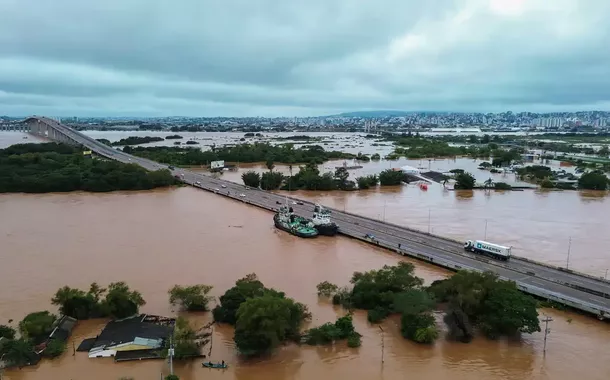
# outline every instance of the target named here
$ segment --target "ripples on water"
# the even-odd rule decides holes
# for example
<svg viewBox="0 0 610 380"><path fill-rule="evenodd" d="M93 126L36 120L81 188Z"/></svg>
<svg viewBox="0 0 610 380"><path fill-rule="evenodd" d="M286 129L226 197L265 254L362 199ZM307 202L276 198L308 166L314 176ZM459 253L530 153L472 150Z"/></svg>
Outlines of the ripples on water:
<svg viewBox="0 0 610 380"><path fill-rule="evenodd" d="M176 284L206 283L215 285L213 292L216 297L247 273L256 272L266 285L284 290L290 296L308 305L313 314L312 326L333 320L344 312L316 296L315 285L324 280L346 285L352 273L395 263L402 259L392 254L342 237L302 240L275 230L269 213L189 188L141 193L13 195L0 195L0 235L3 241L0 256L0 323L21 318L28 312L53 307L48 303L55 290L63 285L85 287L94 280L104 284L122 279L141 292L147 301L143 312L172 315L167 299L167 289ZM176 363L176 372L184 379L358 379L499 379L606 379L610 366L603 358L610 335L609 326L587 317L547 310L554 318L546 358L542 356L542 334L526 335L522 342L476 340L470 344L440 341L431 346L419 346L400 337L398 317L384 321L385 364L381 367L381 337L379 328L367 324L365 312L355 314L356 329L363 334L363 346L353 350L342 343L332 347L285 346L266 360L242 361L236 357L232 340L233 330L228 326L214 327L212 360L226 360L232 366L226 372L202 369L199 362ZM138 379L159 378L160 371L168 371L163 361L115 363L110 359L88 359L86 354L68 352L58 360L42 362L36 367L6 373L7 380L70 379L117 379L124 375ZM95 336L105 322L96 320L80 322L71 341L78 345L83 338ZM446 276L448 272L416 262L418 275L430 282ZM206 324L212 316L207 313L190 316L196 326Z"/></svg>
<svg viewBox="0 0 610 380"><path fill-rule="evenodd" d="M400 257L342 237L301 240L273 229L269 213L189 188L138 193L14 195L0 195L0 323L20 319L29 311L54 308L48 303L55 290L64 285L87 287L93 280L103 284L123 280L142 292L147 302L143 312L171 315L166 292L173 284L213 283L217 297L247 273L256 272L266 285L284 290L290 296L308 305L313 314L312 326L333 320L344 312L317 298L314 285L325 280L346 285L352 273L396 263ZM591 318L544 309L553 319L546 358L542 354L542 334L525 335L520 342L477 340L468 345L440 340L433 346L420 346L401 338L398 317L384 321L385 364L381 366L381 330L367 323L365 313L357 311L354 322L358 331L363 334L363 346L353 350L340 343L333 347L286 346L265 360L243 361L234 355L233 330L228 326L214 327L212 360L226 360L232 366L226 371L202 369L199 362L177 363L175 369L182 379L382 379L424 378L461 380L466 379L607 379L610 367L605 359L610 333L608 325ZM411 185L366 191L321 193L299 192L295 195L338 208L417 228L458 238L482 238L487 223L487 239L513 245L517 254L564 266L567 254L567 240L572 237L570 267L601 275L610 265L605 249L610 230L607 196L596 192L448 192L432 185L426 193ZM7 380L68 379L116 379L125 375L139 379L155 379L168 368L163 361L115 363L110 359L88 359L85 354L68 352L62 358L18 371L9 371L4 375ZM473 160L403 161L371 163L351 177L402 165L425 166L441 171L459 167L474 171L482 181L490 173L478 171ZM95 336L106 322L97 320L80 322L68 346L78 345L83 338ZM449 275L443 270L417 262L417 274L429 282ZM197 326L208 323L210 314L189 316ZM223 175L239 183L240 172ZM322 164L322 170L332 170L338 162ZM0 145L6 144L6 135L0 134ZM280 164L276 170L289 171Z"/></svg>

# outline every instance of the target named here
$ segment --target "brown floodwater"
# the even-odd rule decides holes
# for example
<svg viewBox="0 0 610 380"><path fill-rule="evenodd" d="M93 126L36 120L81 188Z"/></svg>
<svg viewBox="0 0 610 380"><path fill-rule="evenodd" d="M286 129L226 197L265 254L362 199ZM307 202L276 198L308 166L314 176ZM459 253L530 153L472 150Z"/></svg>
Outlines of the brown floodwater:
<svg viewBox="0 0 610 380"><path fill-rule="evenodd" d="M49 301L56 289L64 285L87 287L93 280L102 284L123 280L142 293L147 302L141 311L154 314L176 315L168 303L167 290L175 284L207 283L214 286L213 295L220 295L240 277L254 271L266 285L285 291L288 295L309 306L315 325L334 320L343 311L316 297L315 284L325 280L345 285L354 271L362 271L405 260L388 252L341 237L305 240L274 230L269 212L189 188L148 192L97 194L80 193L33 195L13 194L0 196L0 324L19 320L28 312L47 309L56 311ZM384 322L384 361L382 366L382 338L379 328L368 324L364 313L355 315L355 327L363 335L362 346L353 350L340 343L332 347L284 346L269 359L244 362L236 356L232 340L233 330L227 326L215 326L213 336L212 360L226 360L231 367L224 371L202 369L199 362L177 363L174 370L183 379L233 379L250 380L285 379L421 379L549 379L558 380L578 378L590 380L607 379L610 363L606 360L610 326L588 317L551 310L540 310L553 317L546 356L542 353L543 333L525 335L520 342L477 340L468 345L440 340L431 346L420 346L400 338L398 321L394 318ZM117 379L124 376L136 379L156 379L169 368L164 361L115 363L110 359L89 359L85 352L73 355L69 349L61 358L20 370L5 371L6 380L70 379L75 380ZM96 336L104 324L103 320L80 321L69 343L78 345L83 338ZM415 261L417 274L429 282L447 276L448 272ZM377 192L346 195L350 210L356 211L359 203L376 202ZM190 316L194 324L201 325L210 320L209 312ZM470 200L442 194L435 199L452 199L452 208ZM344 202L342 196L326 194L319 197L328 202ZM400 211L387 206L386 217L399 218ZM472 199L489 199L477 193ZM418 194L416 189L408 188L406 193Z"/></svg>
<svg viewBox="0 0 610 380"><path fill-rule="evenodd" d="M512 246L514 254L555 265L573 269L601 277L605 276L610 265L610 255L606 249L610 244L610 197L607 192L589 191L558 191L536 190L512 191L449 191L439 184L429 184L427 191L422 190L416 185L405 185L347 192L340 191L324 192L303 191L293 192L293 196L310 200L331 207L436 234L461 240L480 239ZM513 174L494 174L476 169L480 161L459 158L448 160L423 160L423 166L439 171L447 171L453 168L462 168L477 175L477 180L481 182L490 177L497 182L519 183ZM389 167L400 167L406 165L421 167L421 160L365 162L362 169L350 171L350 178L376 173ZM264 164L241 164L239 171L222 173L223 179L241 183L241 174L248 170L263 172L267 170ZM332 171L342 160L319 165L321 171ZM275 170L288 174L289 167L278 164ZM293 172L299 171L295 165Z"/></svg>

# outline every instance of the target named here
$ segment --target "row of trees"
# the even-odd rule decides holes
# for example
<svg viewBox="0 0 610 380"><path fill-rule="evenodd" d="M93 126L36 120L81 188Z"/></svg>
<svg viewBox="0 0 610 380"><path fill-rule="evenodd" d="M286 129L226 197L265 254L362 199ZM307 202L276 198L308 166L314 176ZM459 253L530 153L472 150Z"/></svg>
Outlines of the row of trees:
<svg viewBox="0 0 610 380"><path fill-rule="evenodd" d="M101 192L119 190L145 190L172 185L176 183L169 170L162 170L150 172L134 164L127 164L83 155L82 150L68 145L53 143L43 144L19 144L0 150L0 192L21 192L34 193L75 191L79 190Z"/></svg>
<svg viewBox="0 0 610 380"><path fill-rule="evenodd" d="M194 148L166 147L126 147L122 150L128 153L156 161L179 166L193 166L206 165L213 161L222 160L230 162L263 162L270 161L290 164L312 162L320 164L330 159L350 159L356 157L352 154L335 151L325 151L321 145L312 145L301 148L296 148L290 143L278 145L257 142L252 144L241 144L234 146L213 147L209 152Z"/></svg>
<svg viewBox="0 0 610 380"><path fill-rule="evenodd" d="M382 186L400 185L403 179L403 173L399 171L395 171L390 169L382 171L379 175L370 175L356 178L356 182L349 180L349 173L347 169L343 167L338 167L334 173L326 173L320 174L317 163L311 162L304 166L299 167L299 171L295 175L286 176L281 173L273 171L274 166L273 162L268 161L267 166L270 171L260 174L254 171L248 171L242 174L242 180L245 186L257 188L259 187L265 190L274 190L278 189L287 190L320 190L324 191L337 190L356 190L356 184L358 189L367 189L371 187L377 186L378 183ZM292 165L289 170L292 172Z"/></svg>
<svg viewBox="0 0 610 380"><path fill-rule="evenodd" d="M130 289L128 285L124 282L118 282L112 283L106 288L102 288L95 282L90 285L89 291L64 286L57 291L51 301L53 305L57 305L61 314L66 315L81 320L92 318L111 317L119 319L131 316L139 312L139 308L146 304L140 292Z"/></svg>
<svg viewBox="0 0 610 380"><path fill-rule="evenodd" d="M444 320L449 328L449 337L463 341L470 341L475 328L490 338L540 331L536 301L531 297L519 291L514 282L500 280L495 274L461 271L446 280L436 281L429 287L423 287L423 280L414 275L413 264L402 262L395 266L385 266L379 270L374 270L363 273L355 272L350 282L352 286L340 288L336 285L326 282L318 284L317 288L319 296L332 298L333 303L349 308L363 309L368 311L368 320L372 323L378 323L392 313L401 313L401 332L404 337L419 343L432 343L439 335L432 312L437 303L445 303L447 311Z"/></svg>

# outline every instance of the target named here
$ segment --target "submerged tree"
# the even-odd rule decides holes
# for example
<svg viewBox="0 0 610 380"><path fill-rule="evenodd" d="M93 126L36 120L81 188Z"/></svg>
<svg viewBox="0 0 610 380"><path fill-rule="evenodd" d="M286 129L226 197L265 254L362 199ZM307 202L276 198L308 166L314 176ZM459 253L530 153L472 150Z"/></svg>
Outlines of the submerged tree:
<svg viewBox="0 0 610 380"><path fill-rule="evenodd" d="M185 287L178 285L176 285L171 289L168 292L170 296L169 301L171 305L179 305L184 309L188 311L208 311L208 303L214 298L208 295L213 287L208 285L200 284Z"/></svg>
<svg viewBox="0 0 610 380"><path fill-rule="evenodd" d="M30 340L35 344L43 342L49 335L53 329L53 325L56 320L56 316L47 311L40 311L28 314L19 324L19 330L23 338Z"/></svg>
<svg viewBox="0 0 610 380"><path fill-rule="evenodd" d="M305 306L278 292L268 292L261 296L250 298L241 304L237 313L237 320L234 341L240 353L246 356L255 356L270 352L282 342L289 339L296 340L300 338L299 329L302 322L311 317Z"/></svg>
<svg viewBox="0 0 610 380"><path fill-rule="evenodd" d="M109 285L107 294L104 303L105 306L108 311L109 315L119 319L128 317L138 313L140 307L146 303L139 292L134 290L130 290L129 286L124 282L117 282Z"/></svg>

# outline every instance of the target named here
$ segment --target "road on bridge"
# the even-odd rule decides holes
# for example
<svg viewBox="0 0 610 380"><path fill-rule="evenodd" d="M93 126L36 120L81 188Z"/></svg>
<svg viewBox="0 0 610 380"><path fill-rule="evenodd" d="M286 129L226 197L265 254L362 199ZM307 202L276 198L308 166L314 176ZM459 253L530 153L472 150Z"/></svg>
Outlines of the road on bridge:
<svg viewBox="0 0 610 380"><path fill-rule="evenodd" d="M397 250L399 245L403 250L452 263L461 267L485 271L492 271L503 277L531 287L538 288L555 293L560 297L572 298L587 303L604 312L610 317L610 282L559 270L555 268L514 258L507 262L483 259L479 256L464 251L460 243L438 236L431 235L366 217L346 213L339 210L333 210L333 219L343 234L361 238L370 233L380 242ZM177 168L170 171L184 182L218 194L218 196L226 196L271 210L276 210L288 200L296 213L302 216L311 217L313 212L313 203L301 200L297 203L296 199L252 188L185 169ZM39 118L71 138L99 154L126 163L135 163L149 170L169 169L168 165L131 155L103 144L96 140L48 118Z"/></svg>

